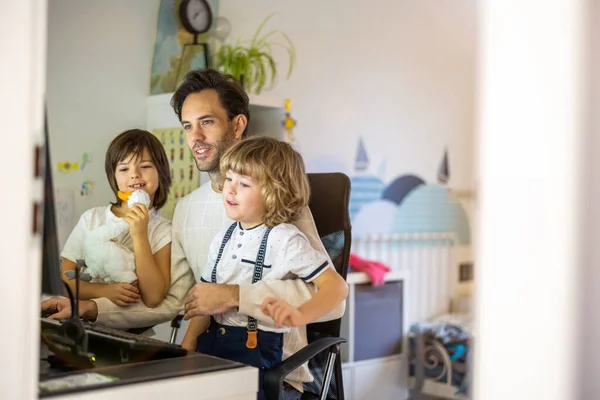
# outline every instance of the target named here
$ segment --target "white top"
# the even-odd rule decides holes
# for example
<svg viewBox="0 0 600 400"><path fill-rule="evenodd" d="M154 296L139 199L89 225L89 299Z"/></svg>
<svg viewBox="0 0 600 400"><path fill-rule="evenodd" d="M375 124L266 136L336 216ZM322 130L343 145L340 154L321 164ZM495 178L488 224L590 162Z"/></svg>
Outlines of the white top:
<svg viewBox="0 0 600 400"><path fill-rule="evenodd" d="M262 273L262 280L267 281L299 278L309 283L324 272L330 263L326 256L312 248L310 243L306 237L296 226L289 224L280 224L272 228L268 238ZM231 284L248 284L252 283L257 255L267 227L263 224L251 229L244 230L238 223L234 229L230 238L223 249L221 257L216 269L216 283ZM211 282L212 274L225 234L229 227L220 232L211 242L208 260L200 277L200 281ZM218 323L225 325L244 327L248 324L248 316L235 311L232 311L213 316ZM291 329L286 327L278 328L271 327L258 323L258 329L275 332L287 332Z"/></svg>
<svg viewBox="0 0 600 400"><path fill-rule="evenodd" d="M105 225L114 223L118 223L123 220L114 215L111 210L111 205L104 207L99 207L93 208L84 212L66 242L60 256L74 262L78 259L85 259L84 243L86 235L92 230ZM171 242L171 223L161 215L159 211L155 209L149 210L150 217L148 225L148 236L153 255L158 251ZM133 251L133 241L128 232L119 238L119 244Z"/></svg>

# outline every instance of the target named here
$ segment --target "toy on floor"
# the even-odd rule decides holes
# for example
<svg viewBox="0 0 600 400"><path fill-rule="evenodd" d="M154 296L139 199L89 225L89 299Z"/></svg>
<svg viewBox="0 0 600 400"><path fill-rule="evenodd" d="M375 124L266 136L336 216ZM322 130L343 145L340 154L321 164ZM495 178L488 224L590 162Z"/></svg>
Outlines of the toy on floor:
<svg viewBox="0 0 600 400"><path fill-rule="evenodd" d="M384 264L379 261L368 260L357 255L351 252L349 259L349 267L353 270L358 272L362 272L366 273L369 277L371 281L374 286L382 285L385 281L385 273L392 271L388 266Z"/></svg>
<svg viewBox="0 0 600 400"><path fill-rule="evenodd" d="M110 222L91 231L84 240L84 250L85 264L81 271L81 280L96 283L110 283L125 282L130 283L136 281L134 254L131 250L121 244L124 237L128 232L129 225L120 218L118 221ZM133 192L118 192L118 197L122 200L128 202L129 209L138 203L150 207L150 197L144 190L137 190ZM74 271L67 271L73 274L66 274L70 279L74 279Z"/></svg>

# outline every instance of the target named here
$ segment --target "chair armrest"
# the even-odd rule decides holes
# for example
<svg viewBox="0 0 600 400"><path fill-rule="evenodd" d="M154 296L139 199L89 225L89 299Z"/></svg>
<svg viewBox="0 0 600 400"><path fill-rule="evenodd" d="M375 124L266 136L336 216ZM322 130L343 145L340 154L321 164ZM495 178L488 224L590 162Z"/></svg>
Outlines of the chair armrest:
<svg viewBox="0 0 600 400"><path fill-rule="evenodd" d="M333 346L339 346L339 344L347 342L345 338L335 337L327 337L318 339L306 346L277 365L265 371L263 384L265 392L269 398L280 400L283 388L283 382L286 376L294 370L314 357L323 351Z"/></svg>
<svg viewBox="0 0 600 400"><path fill-rule="evenodd" d="M182 312L180 312L172 319L171 324L171 328L175 328L179 329L181 327L181 323L184 315Z"/></svg>

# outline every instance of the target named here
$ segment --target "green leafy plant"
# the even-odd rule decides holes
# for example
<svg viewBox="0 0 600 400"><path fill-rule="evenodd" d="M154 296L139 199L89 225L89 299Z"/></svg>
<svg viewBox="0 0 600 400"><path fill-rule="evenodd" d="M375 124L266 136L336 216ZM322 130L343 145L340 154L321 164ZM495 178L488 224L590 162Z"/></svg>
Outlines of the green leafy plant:
<svg viewBox="0 0 600 400"><path fill-rule="evenodd" d="M236 40L235 44L224 44L220 46L215 58L215 67L224 73L231 74L241 81L247 91L259 94L269 82L269 89L273 88L278 79L278 65L272 54L272 48L281 47L287 51L289 61L286 79L290 77L296 61L296 53L293 43L286 33L279 30L272 30L261 36L264 26L275 14L270 14L261 23L250 41L244 41ZM284 38L284 43L276 42L276 38Z"/></svg>

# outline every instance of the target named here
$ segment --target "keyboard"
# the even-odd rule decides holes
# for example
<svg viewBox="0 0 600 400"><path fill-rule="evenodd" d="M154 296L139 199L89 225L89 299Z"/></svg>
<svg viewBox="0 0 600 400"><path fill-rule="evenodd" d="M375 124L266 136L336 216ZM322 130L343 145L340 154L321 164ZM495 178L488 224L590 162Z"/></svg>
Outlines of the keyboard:
<svg viewBox="0 0 600 400"><path fill-rule="evenodd" d="M89 351L94 352L97 356L112 360L117 363L126 363L168 358L187 356L187 350L178 345L166 342L146 336L132 333L100 325L95 325L84 322L84 327L88 336ZM42 331L47 330L51 330L59 333L62 322L57 320L40 317Z"/></svg>

